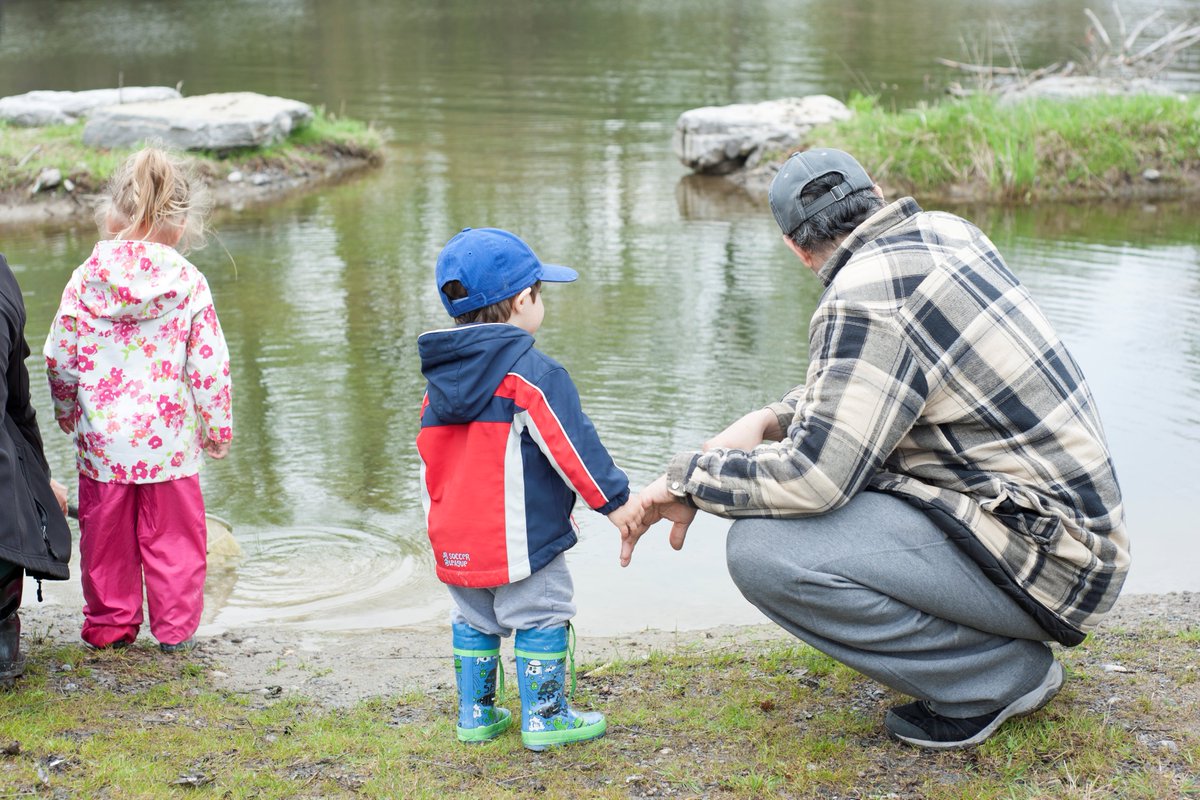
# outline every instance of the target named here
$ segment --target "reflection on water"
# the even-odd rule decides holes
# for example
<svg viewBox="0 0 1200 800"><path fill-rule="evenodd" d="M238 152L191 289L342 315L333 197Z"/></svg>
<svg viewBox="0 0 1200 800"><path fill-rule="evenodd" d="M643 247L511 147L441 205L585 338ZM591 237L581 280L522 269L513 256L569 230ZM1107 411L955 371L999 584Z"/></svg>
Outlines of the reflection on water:
<svg viewBox="0 0 1200 800"><path fill-rule="evenodd" d="M234 569L216 571L210 578L205 596L214 614L206 620L221 626L298 623L320 630L406 626L429 621L446 612L448 604L434 575L429 548L411 538L398 539L385 530L297 526L285 528L244 528L237 533L246 555Z"/></svg>
<svg viewBox="0 0 1200 800"><path fill-rule="evenodd" d="M501 5L465 0L442 4L239 0L225 4L10 0L0 6L0 96L36 88L92 88L122 73L126 85L186 81L185 92L252 89L296 97L377 121L394 132L386 166L366 177L275 205L217 215L220 245L193 255L209 278L234 359L236 438L231 458L208 466L202 478L209 509L232 522L247 556L232 574L213 572L206 623L218 627L250 622L340 629L441 623L449 606L426 553L414 441L422 383L415 351L417 333L448 324L430 280L437 249L463 226L497 225L517 230L546 259L578 268L578 283L548 287L540 346L568 367L605 442L637 486L652 480L673 452L696 446L733 417L783 394L805 374L807 325L821 286L783 246L765 203L717 181L687 177L669 150L674 120L687 107L822 91L844 97L860 84L894 83L899 104L938 93L927 54L958 56L959 40L993 13L1012 21L1027 64L1044 63L1078 40L1085 2L922 0L909 5L803 0L785 15L772 3L515 0ZM1191 501L1200 452L1200 241L1193 203L956 209L986 230L1057 326L1093 384L1126 495L1134 554L1130 591L1197 589ZM670 551L663 530L644 539L629 570L616 566L617 537L605 519L580 510L581 544L572 552L581 630L607 632L762 620L733 588L723 566L725 521L701 515L682 553ZM38 350L68 274L93 247L93 229L0 229L0 243L26 292L32 344ZM70 446L49 422L49 398L36 397L56 474L71 468ZM921 54L895 31L920 29ZM1186 64L1176 80L1193 86L1196 72ZM1126 3L1126 16L1159 4Z"/></svg>

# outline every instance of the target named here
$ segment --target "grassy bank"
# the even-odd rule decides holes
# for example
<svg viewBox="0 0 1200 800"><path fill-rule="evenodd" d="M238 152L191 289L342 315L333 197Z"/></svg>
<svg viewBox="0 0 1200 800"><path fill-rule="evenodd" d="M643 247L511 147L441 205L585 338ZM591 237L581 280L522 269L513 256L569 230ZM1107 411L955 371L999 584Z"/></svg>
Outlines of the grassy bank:
<svg viewBox="0 0 1200 800"><path fill-rule="evenodd" d="M486 796L491 797L918 798L974 800L996 798L1200 798L1200 629L1135 631L1112 630L1060 655L1070 676L1058 698L1038 714L1009 723L977 750L934 754L894 743L882 734L882 715L899 697L806 647L774 644L702 654L683 649L642 660L581 666L578 702L608 714L609 734L599 741L539 754L524 751L515 730L484 746L463 746L454 740L452 689L380 699L337 711L272 692L235 694L212 689L210 672L227 668L197 653L165 657L149 646L97 653L43 641L31 643L29 673L13 692L0 695L0 794L100 798L183 797L261 798Z"/></svg>
<svg viewBox="0 0 1200 800"><path fill-rule="evenodd" d="M19 127L0 122L0 197L30 203L30 190L44 169L55 168L73 184L76 196L101 191L109 175L135 148L98 149L82 144L83 123L32 128ZM283 141L264 148L250 148L223 153L209 152L189 153L201 175L210 180L222 180L232 171L252 172L270 169L286 177L331 159L352 158L374 163L382 157L382 138L380 133L365 123L335 116L318 109L312 122ZM61 186L44 193L43 197L67 192L66 187Z"/></svg>
<svg viewBox="0 0 1200 800"><path fill-rule="evenodd" d="M979 96L897 111L884 109L869 98L856 98L850 102L856 113L851 120L818 128L810 133L806 146L833 146L855 154L880 182L897 192L947 198L1006 201L1108 197L1158 197L1186 194L1200 189L1200 97L1141 96L1087 98L1071 101L1036 100L1002 105L994 96ZM1157 170L1157 179L1147 179L1146 170Z"/></svg>

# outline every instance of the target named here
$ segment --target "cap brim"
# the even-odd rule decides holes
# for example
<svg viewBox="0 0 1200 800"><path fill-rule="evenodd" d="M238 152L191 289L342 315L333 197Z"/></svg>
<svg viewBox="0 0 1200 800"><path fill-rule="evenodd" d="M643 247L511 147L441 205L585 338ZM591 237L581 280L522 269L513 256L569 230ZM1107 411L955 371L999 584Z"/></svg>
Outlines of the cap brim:
<svg viewBox="0 0 1200 800"><path fill-rule="evenodd" d="M572 282L578 279L578 274L574 269L560 265L548 264L542 263L540 272L539 279L546 282Z"/></svg>

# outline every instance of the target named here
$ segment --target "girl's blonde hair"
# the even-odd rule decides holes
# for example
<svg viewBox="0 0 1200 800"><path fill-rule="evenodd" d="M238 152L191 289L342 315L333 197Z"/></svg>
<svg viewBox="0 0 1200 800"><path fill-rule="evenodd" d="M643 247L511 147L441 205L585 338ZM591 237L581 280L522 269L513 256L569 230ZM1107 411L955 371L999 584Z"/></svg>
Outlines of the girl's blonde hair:
<svg viewBox="0 0 1200 800"><path fill-rule="evenodd" d="M209 208L207 191L186 162L160 146L148 145L126 159L109 180L107 198L96 214L101 230L107 235L123 239L135 235L145 239L154 232L170 228L177 229L181 235L176 247L181 253L205 245L207 215Z"/></svg>

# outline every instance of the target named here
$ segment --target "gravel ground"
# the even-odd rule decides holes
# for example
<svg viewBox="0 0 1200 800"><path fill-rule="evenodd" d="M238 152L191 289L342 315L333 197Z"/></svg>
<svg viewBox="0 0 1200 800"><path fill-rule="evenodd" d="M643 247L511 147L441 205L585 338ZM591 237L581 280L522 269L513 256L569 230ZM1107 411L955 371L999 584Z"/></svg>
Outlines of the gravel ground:
<svg viewBox="0 0 1200 800"><path fill-rule="evenodd" d="M450 688L452 681L448 626L411 629L383 629L368 633L336 634L275 627L254 627L228 630L211 638L201 638L191 658L206 665L215 685L236 692L267 698L296 694L330 707L346 706L369 697L412 691L425 692ZM653 651L702 653L716 651L757 650L772 643L796 641L778 627L768 624L751 626L729 626L697 631L648 631L612 637L579 637L575 656L580 664L601 664L614 659L641 659ZM1200 593L1187 592L1156 595L1128 595L1121 598L1096 632L1100 638L1107 632L1124 635L1142 630L1200 629ZM69 603L37 604L30 590L22 614L26 635L44 636L55 642L78 643L79 608ZM502 652L511 660L511 643L503 643ZM153 646L153 640L145 635L146 646Z"/></svg>

